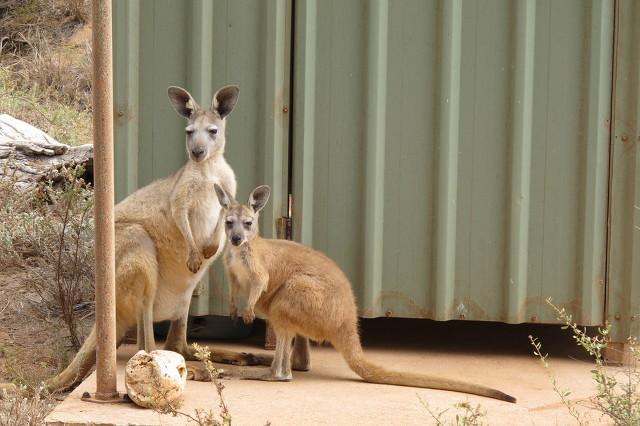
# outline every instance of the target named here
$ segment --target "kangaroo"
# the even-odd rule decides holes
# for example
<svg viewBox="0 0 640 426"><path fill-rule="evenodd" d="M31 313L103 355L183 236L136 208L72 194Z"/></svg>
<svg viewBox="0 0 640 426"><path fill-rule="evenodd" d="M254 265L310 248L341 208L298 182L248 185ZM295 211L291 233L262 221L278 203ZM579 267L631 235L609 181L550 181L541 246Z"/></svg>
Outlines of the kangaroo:
<svg viewBox="0 0 640 426"><path fill-rule="evenodd" d="M121 342L127 330L137 324L138 346L149 351L154 348L153 321L172 320L164 349L180 352L186 359L196 359L186 340L186 330L190 300L195 287L213 261L222 251L225 241L224 229L218 225L221 208L211 186L216 184L235 195L236 183L234 172L224 158L226 117L231 113L237 101L239 90L238 86L225 86L214 94L210 110L202 109L187 91L178 87L168 87L168 96L177 113L188 120L185 130L188 162L172 176L157 180L131 194L115 206L116 316L117 341ZM95 325L77 355L66 369L45 383L50 391L69 389L83 379L95 363L96 338ZM212 360L242 365L270 364L270 357L212 349Z"/></svg>
<svg viewBox="0 0 640 426"><path fill-rule="evenodd" d="M236 202L233 195L222 186L213 185L223 210L224 225L229 245L224 256L224 265L229 278L231 295L230 306L232 316L238 315L237 300L240 293L246 298L246 305L241 313L245 323L251 323L255 317L254 308L267 317L276 335L276 351L269 373L259 379L275 381L292 381L291 363L292 341L297 334L316 341L328 341L341 353L351 369L367 382L382 384L421 387L469 393L511 402L516 402L515 398L500 391L485 386L444 378L388 370L365 359L359 336L356 304L350 283L338 266L325 255L299 243L283 240L262 239L259 235L258 224L259 212L267 202L270 194L270 188L265 185L257 187L251 194L247 206Z"/></svg>

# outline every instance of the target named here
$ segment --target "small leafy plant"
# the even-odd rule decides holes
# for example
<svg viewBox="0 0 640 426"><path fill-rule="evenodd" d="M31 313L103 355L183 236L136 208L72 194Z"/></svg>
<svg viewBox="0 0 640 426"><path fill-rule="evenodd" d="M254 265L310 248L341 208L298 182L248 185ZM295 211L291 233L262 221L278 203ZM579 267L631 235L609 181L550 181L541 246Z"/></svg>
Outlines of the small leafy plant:
<svg viewBox="0 0 640 426"><path fill-rule="evenodd" d="M159 404L163 407L156 410L163 414L169 414L175 417L180 416L186 418L188 423L194 423L200 426L231 426L231 417L223 395L224 386L219 378L222 372L215 367L210 359L210 350L205 346L201 346L194 342L192 346L195 352L195 356L203 363L209 380L214 384L219 398L219 413L216 414L213 409L196 409L194 415L179 411L180 403L173 403Z"/></svg>
<svg viewBox="0 0 640 426"><path fill-rule="evenodd" d="M44 419L53 409L56 403L52 396L46 392L43 386L36 388L29 388L25 386L21 386L14 391L8 392L5 390L0 390L0 426L39 426L44 424Z"/></svg>
<svg viewBox="0 0 640 426"><path fill-rule="evenodd" d="M419 395L418 398L421 404L432 418L437 426L484 426L483 420L486 415L486 410L483 410L480 404L474 406L468 401L457 403L453 405L455 411L455 415L454 419L448 419L444 416L452 409L450 407L439 412L434 412L428 404Z"/></svg>
<svg viewBox="0 0 640 426"><path fill-rule="evenodd" d="M616 425L624 426L640 424L640 372L637 367L640 360L640 346L636 338L629 338L629 346L631 353L631 363L623 369L618 369L607 366L604 357L604 351L607 347L611 326L607 323L604 328L599 328L596 336L590 336L585 328L581 328L574 322L571 314L552 303L551 299L547 299L547 303L553 308L557 315L558 319L564 323L563 329L569 329L572 333L577 345L584 349L593 359L596 367L591 371L596 387L596 395L591 398L589 408L596 409ZM571 390L560 388L547 360L549 355L542 352L542 344L536 337L528 336L534 350L534 355L538 357L550 376L554 390L570 413L580 425L588 425L588 419L585 414L580 411L576 402L570 400Z"/></svg>

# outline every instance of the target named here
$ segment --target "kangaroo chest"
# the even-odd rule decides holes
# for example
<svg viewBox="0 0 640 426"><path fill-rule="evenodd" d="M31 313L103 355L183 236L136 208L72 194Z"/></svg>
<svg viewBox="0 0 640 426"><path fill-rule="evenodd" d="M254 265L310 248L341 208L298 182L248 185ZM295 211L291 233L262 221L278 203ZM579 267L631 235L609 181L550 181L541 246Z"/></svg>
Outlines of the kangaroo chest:
<svg viewBox="0 0 640 426"><path fill-rule="evenodd" d="M229 249L225 257L225 263L228 273L234 277L241 297L246 298L247 295L251 286L255 284L255 274L253 267L255 260L249 252L245 248L239 249Z"/></svg>
<svg viewBox="0 0 640 426"><path fill-rule="evenodd" d="M199 199L194 204L189 217L192 231L196 244L200 247L205 246L217 239L215 234L221 211L221 207L213 191L202 190ZM207 186L213 188L213 184Z"/></svg>

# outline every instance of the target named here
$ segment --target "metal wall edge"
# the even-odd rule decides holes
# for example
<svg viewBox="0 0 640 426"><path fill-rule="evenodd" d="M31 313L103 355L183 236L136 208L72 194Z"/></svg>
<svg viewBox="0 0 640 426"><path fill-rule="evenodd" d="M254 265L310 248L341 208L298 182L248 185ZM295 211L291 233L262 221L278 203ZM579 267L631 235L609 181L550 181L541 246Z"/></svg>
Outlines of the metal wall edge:
<svg viewBox="0 0 640 426"><path fill-rule="evenodd" d="M640 142L640 52L640 29L637 24L640 20L640 3L633 0L618 0L616 4L616 24L614 70L612 159L611 157L612 171L610 185L609 240L606 319L613 324L612 341L623 342L630 336L640 337L640 154L638 146Z"/></svg>

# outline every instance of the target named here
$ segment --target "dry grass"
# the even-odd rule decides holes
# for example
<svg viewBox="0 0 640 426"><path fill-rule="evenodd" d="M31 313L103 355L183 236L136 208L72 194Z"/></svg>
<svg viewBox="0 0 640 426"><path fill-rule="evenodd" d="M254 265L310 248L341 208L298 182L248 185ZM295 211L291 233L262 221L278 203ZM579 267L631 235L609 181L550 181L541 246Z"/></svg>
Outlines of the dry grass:
<svg viewBox="0 0 640 426"><path fill-rule="evenodd" d="M59 141L73 146L92 143L92 132L91 113L87 110L80 110L75 107L44 96L34 88L26 90L19 89L9 77L6 71L0 67L0 113L6 113L31 124L39 128Z"/></svg>
<svg viewBox="0 0 640 426"><path fill-rule="evenodd" d="M28 194L15 193L11 178L0 181L0 300L0 323L0 381L8 380L21 385L18 392L12 395L0 395L0 426L42 425L45 417L56 404L50 395L43 395L40 383L66 366L90 325L93 308L93 245L92 190L72 176ZM43 130L61 142L73 145L91 143L91 122L90 27L85 25L89 17L89 0L0 0L0 113L10 114Z"/></svg>
<svg viewBox="0 0 640 426"><path fill-rule="evenodd" d="M51 43L40 31L35 31L32 37L26 41L32 46L26 56L6 54L3 60L3 67L16 89L24 91L33 91L41 94L42 98L48 98L74 107L79 110L89 110L91 102L91 67L90 63L91 51L89 44L79 45L58 45Z"/></svg>
<svg viewBox="0 0 640 426"><path fill-rule="evenodd" d="M53 335L50 341L50 345L39 350L37 358L34 357L33 350L21 346L13 345L0 345L0 357L3 360L2 367L5 376L11 378L11 382L26 387L34 389L38 387L50 377L65 368L69 360L68 352L62 343L63 340L59 334L59 329L52 327L48 327L49 331L59 335Z"/></svg>
<svg viewBox="0 0 640 426"><path fill-rule="evenodd" d="M0 426L39 426L44 424L44 419L52 410L56 406L56 401L49 395L44 392L42 388L36 388L22 387L15 393L0 395Z"/></svg>
<svg viewBox="0 0 640 426"><path fill-rule="evenodd" d="M15 192L11 179L0 183L0 268L18 267L27 271L26 287L40 298L39 308L43 316L61 318L67 326L70 343L75 350L79 349L83 332L78 329L78 320L89 316L93 310L94 286L94 253L93 196L91 188L86 186L80 177L83 171L79 166L72 170L62 170L62 179L55 187L51 183L41 186L38 191L28 194L22 194Z"/></svg>
<svg viewBox="0 0 640 426"><path fill-rule="evenodd" d="M6 113L38 127L60 141L72 145L91 143L91 111L90 28L82 25L88 20L88 0L0 0L0 113Z"/></svg>
<svg viewBox="0 0 640 426"><path fill-rule="evenodd" d="M85 0L0 0L0 36L2 44L1 54L9 53L23 56L29 53L34 46L29 42L36 33L40 33L48 40L54 43L64 42L71 36L76 29L89 22L89 1Z"/></svg>

